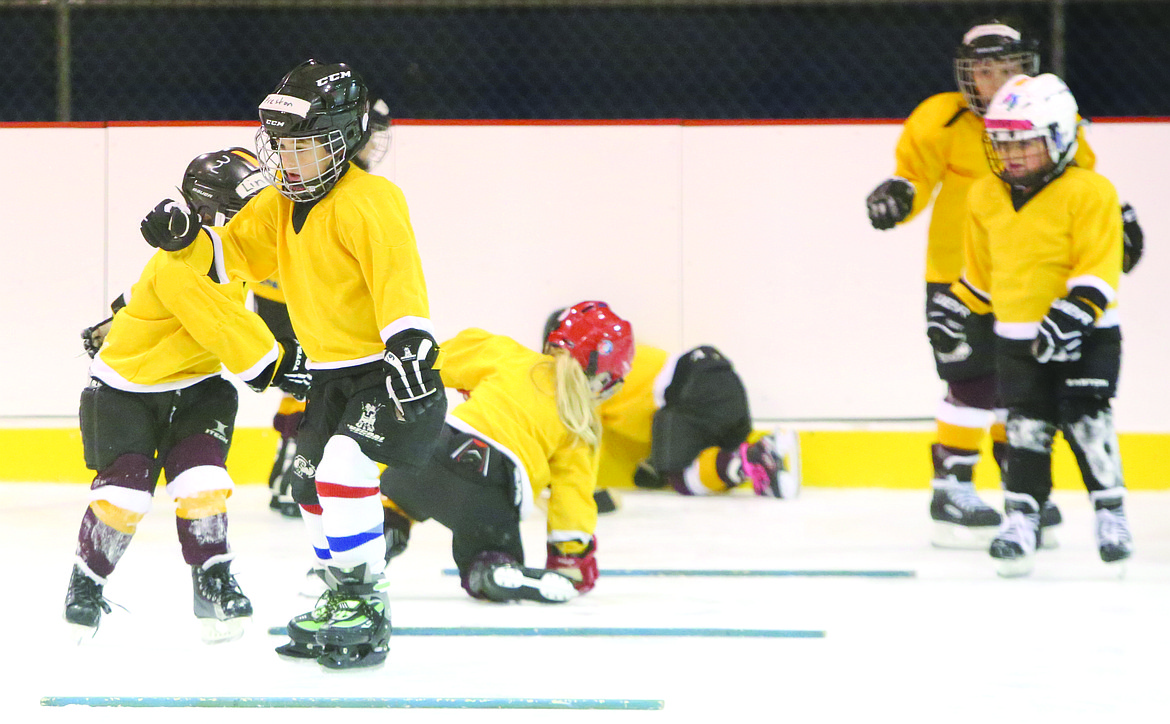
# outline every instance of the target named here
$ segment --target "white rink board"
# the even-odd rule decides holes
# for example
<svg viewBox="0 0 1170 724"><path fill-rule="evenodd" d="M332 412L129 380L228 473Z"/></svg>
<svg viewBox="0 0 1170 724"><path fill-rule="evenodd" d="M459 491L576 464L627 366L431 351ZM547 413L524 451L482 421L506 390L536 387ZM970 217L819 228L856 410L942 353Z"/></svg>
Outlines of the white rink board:
<svg viewBox="0 0 1170 724"><path fill-rule="evenodd" d="M633 322L638 338L670 350L708 342L724 349L745 377L755 418L770 420L930 418L939 394L920 320L926 217L891 232L874 232L864 216L864 195L892 171L897 125L808 125L682 126L672 125L398 125L382 171L405 191L428 277L434 319L442 338L466 326L481 326L535 345L547 312L580 298L603 297ZM138 221L161 197L172 194L189 159L201 152L234 145L252 146L253 129L240 126L117 127L107 128L0 128L5 147L15 150L21 174L6 176L0 199L5 211L4 327L9 353L0 357L0 424L20 424L18 417L50 417L70 427L87 366L77 336L81 328L106 316L105 303L133 280L150 252L137 234ZM1170 123L1096 125L1089 134L1103 170L1138 211L1150 246L1138 271L1123 281L1120 301L1127 345L1116 422L1123 432L1167 432L1170 392L1161 370L1170 355L1160 280L1170 277L1170 214L1160 170L1170 166ZM266 427L275 406L274 395L243 394L239 426Z"/></svg>

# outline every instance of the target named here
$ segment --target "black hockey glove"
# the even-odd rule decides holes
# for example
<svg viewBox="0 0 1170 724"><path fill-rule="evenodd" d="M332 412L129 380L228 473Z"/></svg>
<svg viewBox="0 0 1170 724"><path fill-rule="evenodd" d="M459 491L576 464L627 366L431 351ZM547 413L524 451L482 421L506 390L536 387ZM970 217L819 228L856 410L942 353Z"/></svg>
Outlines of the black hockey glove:
<svg viewBox="0 0 1170 724"><path fill-rule="evenodd" d="M1126 203L1121 206L1123 226L1123 241L1124 247L1122 269L1123 273L1128 273L1140 262L1144 249L1144 235L1132 205Z"/></svg>
<svg viewBox="0 0 1170 724"><path fill-rule="evenodd" d="M201 228L200 217L183 201L175 201L170 198L161 202L144 217L140 225L141 232L146 241L153 247L173 252L186 248L195 240Z"/></svg>
<svg viewBox="0 0 1170 724"><path fill-rule="evenodd" d="M966 325L974 312L949 290L941 289L932 294L927 303L927 335L937 360L941 363L960 362L968 358L973 351L967 341Z"/></svg>
<svg viewBox="0 0 1170 724"><path fill-rule="evenodd" d="M439 347L430 334L417 329L408 329L391 336L387 341L383 359L386 367L386 384L389 395L395 406L397 420L401 422L412 422L420 415L440 401L445 393L437 362Z"/></svg>
<svg viewBox="0 0 1170 724"><path fill-rule="evenodd" d="M874 228L880 230L889 230L908 216L912 208L915 190L911 183L901 177L891 177L879 185L867 198L866 202L869 218Z"/></svg>
<svg viewBox="0 0 1170 724"><path fill-rule="evenodd" d="M1081 356L1081 347L1083 340L1093 329L1097 314L1092 304L1080 295L1071 295L1055 300L1048 313L1041 321L1037 336L1032 345L1033 356L1039 363L1077 361Z"/></svg>
<svg viewBox="0 0 1170 724"><path fill-rule="evenodd" d="M285 352L273 376L271 384L298 400L306 400L312 379L312 374L307 368L308 359L299 343L294 339L277 340Z"/></svg>
<svg viewBox="0 0 1170 724"><path fill-rule="evenodd" d="M112 316L95 325L82 330L81 335L84 349L90 358L94 358L102 346L111 326L113 317Z"/></svg>

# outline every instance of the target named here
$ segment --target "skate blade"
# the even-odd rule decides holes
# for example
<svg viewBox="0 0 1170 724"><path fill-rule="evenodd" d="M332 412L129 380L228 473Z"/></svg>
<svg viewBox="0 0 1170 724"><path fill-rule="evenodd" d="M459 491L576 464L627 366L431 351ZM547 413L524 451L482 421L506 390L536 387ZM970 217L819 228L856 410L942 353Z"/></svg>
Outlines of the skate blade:
<svg viewBox="0 0 1170 724"><path fill-rule="evenodd" d="M1118 580L1123 579L1126 577L1128 569L1127 564L1127 558L1117 560L1105 563L1107 571L1113 574Z"/></svg>
<svg viewBox="0 0 1170 724"><path fill-rule="evenodd" d="M563 603L576 597L578 593L571 579L561 574L550 571L534 570L530 572L515 566L503 566L492 572L492 580L505 596L510 600L531 600L544 603Z"/></svg>
<svg viewBox="0 0 1170 724"><path fill-rule="evenodd" d="M968 527L934 520L931 542L934 547L949 549L986 550L998 533L999 526Z"/></svg>
<svg viewBox="0 0 1170 724"><path fill-rule="evenodd" d="M327 671L338 672L353 670L369 670L383 667L389 650L371 651L368 646L357 646L350 648L346 647L328 650L316 659L318 664Z"/></svg>
<svg viewBox="0 0 1170 724"><path fill-rule="evenodd" d="M80 624L71 623L67 622L67 635L70 641L79 646L86 644L94 638L97 631L97 627L91 627Z"/></svg>
<svg viewBox="0 0 1170 724"><path fill-rule="evenodd" d="M779 471L777 478L778 488L779 492L778 499L790 500L799 496L801 487L799 477L787 471Z"/></svg>
<svg viewBox="0 0 1170 724"><path fill-rule="evenodd" d="M790 499L798 497L802 486L800 458L800 445L798 433L792 430L782 430L774 434L777 445L777 449L784 462L785 470L780 473L778 477L780 499Z"/></svg>
<svg viewBox="0 0 1170 724"><path fill-rule="evenodd" d="M325 649L319 646L302 644L290 640L289 642L281 646L275 648L275 652L281 657L288 660L299 661L315 661L325 653Z"/></svg>
<svg viewBox="0 0 1170 724"><path fill-rule="evenodd" d="M1013 559L995 559L997 562L997 573L1000 577L1009 578L1023 577L1031 574L1034 568L1034 556L1024 556L1024 557Z"/></svg>
<svg viewBox="0 0 1170 724"><path fill-rule="evenodd" d="M1059 548L1059 541L1053 526L1049 526L1041 529L1039 545L1040 549L1051 550Z"/></svg>
<svg viewBox="0 0 1170 724"><path fill-rule="evenodd" d="M213 644L231 642L242 637L248 625L251 621L251 617L240 617L232 619L222 620L211 618L200 618L201 638L204 643Z"/></svg>

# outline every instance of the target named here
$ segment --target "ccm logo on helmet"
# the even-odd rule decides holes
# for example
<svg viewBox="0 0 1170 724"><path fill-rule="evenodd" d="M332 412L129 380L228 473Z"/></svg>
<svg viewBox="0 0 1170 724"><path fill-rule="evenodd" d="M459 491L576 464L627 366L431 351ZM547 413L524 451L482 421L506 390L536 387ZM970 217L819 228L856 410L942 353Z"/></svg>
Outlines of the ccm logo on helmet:
<svg viewBox="0 0 1170 724"><path fill-rule="evenodd" d="M326 83L333 82L352 75L352 71L342 71L324 77L316 81L316 85L319 87L325 85Z"/></svg>

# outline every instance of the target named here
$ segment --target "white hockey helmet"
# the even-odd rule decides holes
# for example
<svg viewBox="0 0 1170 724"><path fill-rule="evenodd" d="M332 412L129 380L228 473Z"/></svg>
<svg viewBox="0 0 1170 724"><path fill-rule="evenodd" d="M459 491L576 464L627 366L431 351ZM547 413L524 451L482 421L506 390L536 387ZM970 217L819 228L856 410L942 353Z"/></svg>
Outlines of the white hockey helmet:
<svg viewBox="0 0 1170 724"><path fill-rule="evenodd" d="M1018 75L1008 80L997 92L989 105L984 118L987 156L993 171L1003 180L1014 186L1029 187L1041 186L1062 173L1077 151L1077 132L1081 124L1075 99L1065 83L1057 76L1047 73L1037 76ZM1011 143L1043 138L1051 163L1042 168L1025 173L1012 172L1007 168L1001 156Z"/></svg>

